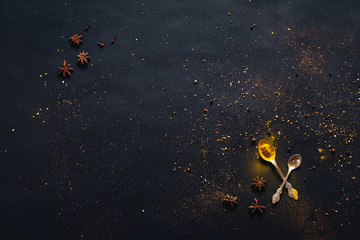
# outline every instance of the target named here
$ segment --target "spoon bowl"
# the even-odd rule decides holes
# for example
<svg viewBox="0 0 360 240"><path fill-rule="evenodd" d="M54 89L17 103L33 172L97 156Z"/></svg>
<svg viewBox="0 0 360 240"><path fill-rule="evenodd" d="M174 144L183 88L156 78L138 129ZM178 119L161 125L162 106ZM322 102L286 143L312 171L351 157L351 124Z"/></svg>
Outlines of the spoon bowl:
<svg viewBox="0 0 360 240"><path fill-rule="evenodd" d="M260 140L258 144L259 152L262 158L266 161L270 161L270 162L275 160L276 153L274 148L270 143L265 140Z"/></svg>
<svg viewBox="0 0 360 240"><path fill-rule="evenodd" d="M296 155L291 156L291 158L289 158L288 163L288 167L291 168L295 169L296 168L300 166L302 159L300 155L298 154L294 154Z"/></svg>

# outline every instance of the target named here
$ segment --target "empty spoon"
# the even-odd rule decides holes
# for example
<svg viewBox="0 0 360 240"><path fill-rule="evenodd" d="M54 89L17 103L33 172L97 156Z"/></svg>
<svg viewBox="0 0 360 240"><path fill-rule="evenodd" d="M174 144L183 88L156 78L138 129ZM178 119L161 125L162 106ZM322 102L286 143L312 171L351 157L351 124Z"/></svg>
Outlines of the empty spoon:
<svg viewBox="0 0 360 240"><path fill-rule="evenodd" d="M296 155L291 156L288 161L288 172L285 178L280 186L277 190L275 194L272 197L272 203L274 204L280 200L280 196L282 192L282 189L287 181L288 178L291 172L295 169L300 166L302 158L301 157L299 154L294 154Z"/></svg>

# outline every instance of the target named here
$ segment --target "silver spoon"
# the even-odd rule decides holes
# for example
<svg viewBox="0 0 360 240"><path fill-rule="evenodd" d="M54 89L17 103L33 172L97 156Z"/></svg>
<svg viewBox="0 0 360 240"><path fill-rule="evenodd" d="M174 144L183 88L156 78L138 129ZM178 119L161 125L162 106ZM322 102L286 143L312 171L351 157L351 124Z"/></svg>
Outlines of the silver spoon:
<svg viewBox="0 0 360 240"><path fill-rule="evenodd" d="M286 183L289 176L292 171L293 170L300 166L302 158L300 158L302 157L298 154L291 156L288 161L288 172L285 178L280 186L277 190L275 194L272 197L272 203L274 204L280 200L280 196L282 192L282 190L285 184Z"/></svg>

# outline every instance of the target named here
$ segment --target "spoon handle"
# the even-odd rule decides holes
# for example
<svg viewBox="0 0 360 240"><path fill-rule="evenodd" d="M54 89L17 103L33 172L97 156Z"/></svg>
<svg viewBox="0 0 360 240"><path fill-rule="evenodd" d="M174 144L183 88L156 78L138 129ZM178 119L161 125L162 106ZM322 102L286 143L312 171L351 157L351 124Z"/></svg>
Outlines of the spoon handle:
<svg viewBox="0 0 360 240"><path fill-rule="evenodd" d="M292 199L298 200L298 193L296 189L292 188L292 185L287 181L285 184L285 186L288 191L288 193L289 197L294 198ZM284 181L285 177L279 168L276 162L274 161L272 162L276 169L279 174Z"/></svg>
<svg viewBox="0 0 360 240"><path fill-rule="evenodd" d="M298 193L296 189L291 187L293 186L288 182L286 182L285 187L287 188L289 197L293 198L294 200L298 200Z"/></svg>
<svg viewBox="0 0 360 240"><path fill-rule="evenodd" d="M287 174L285 178L280 186L277 190L275 194L272 197L272 203L274 204L280 200L280 196L282 192L282 190L284 186L287 181L287 179L289 176L292 170L290 169L289 169Z"/></svg>
<svg viewBox="0 0 360 240"><path fill-rule="evenodd" d="M278 166L276 162L274 160L273 164L277 170L282 179L286 178L285 177Z"/></svg>

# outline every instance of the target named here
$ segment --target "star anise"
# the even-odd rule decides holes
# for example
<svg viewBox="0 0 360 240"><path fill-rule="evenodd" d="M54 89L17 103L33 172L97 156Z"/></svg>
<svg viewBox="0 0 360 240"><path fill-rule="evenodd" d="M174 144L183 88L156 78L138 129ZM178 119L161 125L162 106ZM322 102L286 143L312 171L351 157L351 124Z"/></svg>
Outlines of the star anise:
<svg viewBox="0 0 360 240"><path fill-rule="evenodd" d="M63 65L62 67L58 67L59 71L58 72L59 76L61 73L62 75L65 79L66 75L69 75L70 77L71 73L70 71L71 71L74 69L69 66L72 64L67 64L66 60L63 61Z"/></svg>
<svg viewBox="0 0 360 240"><path fill-rule="evenodd" d="M92 57L88 56L88 52L85 53L84 51L82 52L80 52L78 56L77 54L78 59L77 57L77 62L79 62L82 64L80 65L87 64L89 60L89 59Z"/></svg>
<svg viewBox="0 0 360 240"><path fill-rule="evenodd" d="M261 192L262 188L265 188L265 185L267 181L265 179L264 180L262 176L260 179L258 175L256 178L253 178L253 183L250 184L254 186L254 189L256 189L256 188L260 190Z"/></svg>
<svg viewBox="0 0 360 240"><path fill-rule="evenodd" d="M238 199L236 198L238 197L234 196L228 194L222 199L224 204L225 205L226 205L230 207L230 208L234 208L237 204L239 202L235 201Z"/></svg>
<svg viewBox="0 0 360 240"><path fill-rule="evenodd" d="M263 212L263 210L261 210L267 208L264 206L262 206L258 204L258 201L255 197L254 200L253 204L248 207L248 208L253 209L251 212L252 213L257 210L259 210L262 214Z"/></svg>
<svg viewBox="0 0 360 240"><path fill-rule="evenodd" d="M80 44L80 43L84 42L80 39L84 36L82 35L75 34L75 35L69 38L69 39L72 43L73 44L79 46Z"/></svg>

